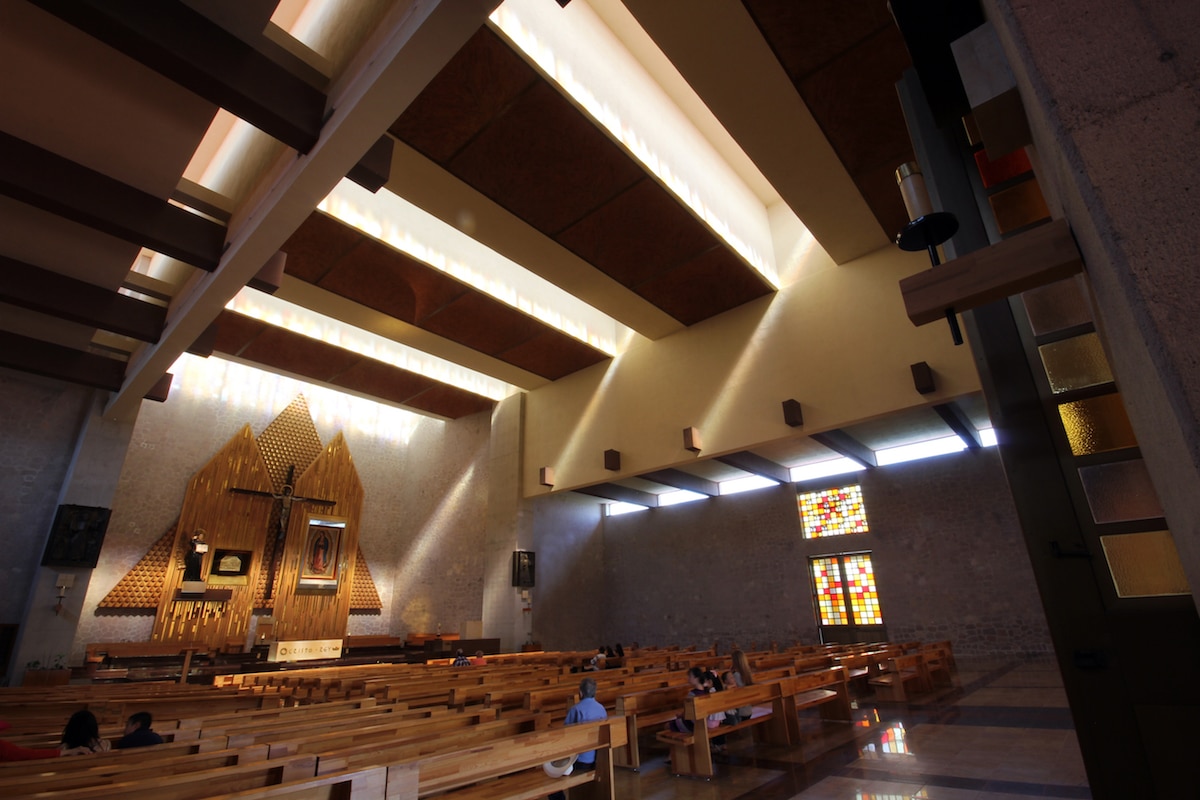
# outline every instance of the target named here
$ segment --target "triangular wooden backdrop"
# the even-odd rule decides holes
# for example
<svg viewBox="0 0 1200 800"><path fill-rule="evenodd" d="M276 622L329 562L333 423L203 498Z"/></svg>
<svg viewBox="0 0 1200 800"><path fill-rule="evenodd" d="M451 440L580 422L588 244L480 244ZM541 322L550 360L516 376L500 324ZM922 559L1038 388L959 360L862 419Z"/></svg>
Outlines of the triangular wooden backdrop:
<svg viewBox="0 0 1200 800"><path fill-rule="evenodd" d="M357 542L363 492L347 446L340 432L328 446L322 446L303 395L298 397L255 439L247 424L191 480L179 520L100 603L99 609L108 611L156 608L153 642L203 643L214 650L242 646L248 638L251 615L255 609L274 610L276 638L285 639L341 638L350 612L379 613L381 602ZM179 596L184 556L193 531L203 529L210 547L201 574L209 576L216 550L238 550L253 553L245 583L213 586L202 600ZM339 580L336 589L314 590L298 586L301 553L305 543L309 513L346 520L337 564ZM282 505L270 496L280 494L292 468L295 497L335 500L333 507L293 502L271 598L266 597L269 566L273 558ZM230 492L231 487L264 493L259 495Z"/></svg>

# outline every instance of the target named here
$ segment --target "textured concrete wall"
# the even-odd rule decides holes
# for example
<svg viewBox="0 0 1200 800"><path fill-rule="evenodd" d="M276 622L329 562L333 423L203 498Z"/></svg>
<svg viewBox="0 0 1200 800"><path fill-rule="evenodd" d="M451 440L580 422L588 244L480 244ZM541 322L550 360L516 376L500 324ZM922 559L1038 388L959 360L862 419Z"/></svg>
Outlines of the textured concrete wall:
<svg viewBox="0 0 1200 800"><path fill-rule="evenodd" d="M34 579L40 569L39 565L80 430L92 396L91 390L0 369L0 418L4 423L3 445L0 449L0 525L7 557L3 573L3 590L0 594L0 624L20 624ZM56 655L48 652L37 655L39 659Z"/></svg>
<svg viewBox="0 0 1200 800"><path fill-rule="evenodd" d="M523 515L532 527L536 566L536 585L532 592L531 612L533 637L547 649L588 649L604 643L606 624L614 612L608 602L612 595L605 586L605 559L611 548L606 548L599 503L596 498L570 493L564 493L533 501L525 501Z"/></svg>
<svg viewBox="0 0 1200 800"><path fill-rule="evenodd" d="M317 420L317 430L327 444L340 429L345 436L365 491L360 544L384 605L382 615L350 615L349 633L406 633L410 631L457 630L467 621L481 619L483 579L482 540L486 507L489 415L484 413L449 423L417 416L403 438L365 432L351 420L340 423ZM72 651L77 663L88 641L149 640L153 615L95 615L96 604L176 521L190 478L247 422L257 436L295 396L283 393L267 408L174 392L166 404L145 404L139 417L113 505L113 515L101 560L92 578Z"/></svg>
<svg viewBox="0 0 1200 800"><path fill-rule="evenodd" d="M883 614L890 639L951 639L963 654L1046 653L1052 649L1016 517L996 451L987 449L888 467L824 484L824 488L861 481L872 532L860 536L803 540L792 487L773 488L603 519L602 554L584 515L539 514L536 526L541 549L551 556L540 564L539 586L571 587L602 568L605 582L591 605L598 620L590 639L579 629L589 617L580 613L570 639L561 619L537 621L549 647L608 642L712 644L815 641L817 637L807 565L810 556L865 550L872 551ZM560 589L551 595L554 615L573 595Z"/></svg>

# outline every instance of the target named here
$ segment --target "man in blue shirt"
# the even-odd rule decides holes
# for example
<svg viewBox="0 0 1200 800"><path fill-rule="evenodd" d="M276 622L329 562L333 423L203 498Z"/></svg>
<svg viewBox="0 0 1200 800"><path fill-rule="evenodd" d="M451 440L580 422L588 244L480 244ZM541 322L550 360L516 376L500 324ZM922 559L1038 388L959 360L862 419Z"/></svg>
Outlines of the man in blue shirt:
<svg viewBox="0 0 1200 800"><path fill-rule="evenodd" d="M585 678L580 681L579 691L581 700L569 710L564 724L568 725L605 720L607 716L606 710L595 698L597 687L595 680L591 678ZM577 773L595 769L595 750L580 753L572 770ZM556 792L550 795L550 800L565 800L566 796L564 792Z"/></svg>

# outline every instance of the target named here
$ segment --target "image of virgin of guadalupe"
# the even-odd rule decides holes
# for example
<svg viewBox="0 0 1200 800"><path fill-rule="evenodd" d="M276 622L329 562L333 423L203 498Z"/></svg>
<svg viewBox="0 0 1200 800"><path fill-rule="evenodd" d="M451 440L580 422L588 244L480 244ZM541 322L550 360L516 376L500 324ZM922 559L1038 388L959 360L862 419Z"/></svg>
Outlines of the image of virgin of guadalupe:
<svg viewBox="0 0 1200 800"><path fill-rule="evenodd" d="M313 575L328 575L332 569L332 540L330 534L324 531L320 531L314 535L311 541L307 561L308 572Z"/></svg>

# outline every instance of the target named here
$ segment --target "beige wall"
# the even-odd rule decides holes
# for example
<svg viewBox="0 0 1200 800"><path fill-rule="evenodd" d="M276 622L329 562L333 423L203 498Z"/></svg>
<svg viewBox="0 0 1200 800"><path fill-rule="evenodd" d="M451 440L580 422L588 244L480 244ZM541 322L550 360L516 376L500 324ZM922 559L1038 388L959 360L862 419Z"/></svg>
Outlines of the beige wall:
<svg viewBox="0 0 1200 800"><path fill-rule="evenodd" d="M798 279L774 295L750 303L663 339L641 343L614 359L529 392L523 473L525 497L548 493L538 482L538 468L553 467L558 491L687 463L697 457L683 448L682 429L693 425L701 431L704 457L746 449L781 438L831 429L917 405L940 402L981 388L968 346L953 347L945 323L915 328L905 316L897 281L929 266L928 256L886 248L839 267L815 248L803 258ZM938 392L922 396L913 387L910 364L925 360L936 374ZM790 397L802 402L805 426L797 431L783 423L780 402ZM601 453L609 448L622 452L622 472L604 471Z"/></svg>

